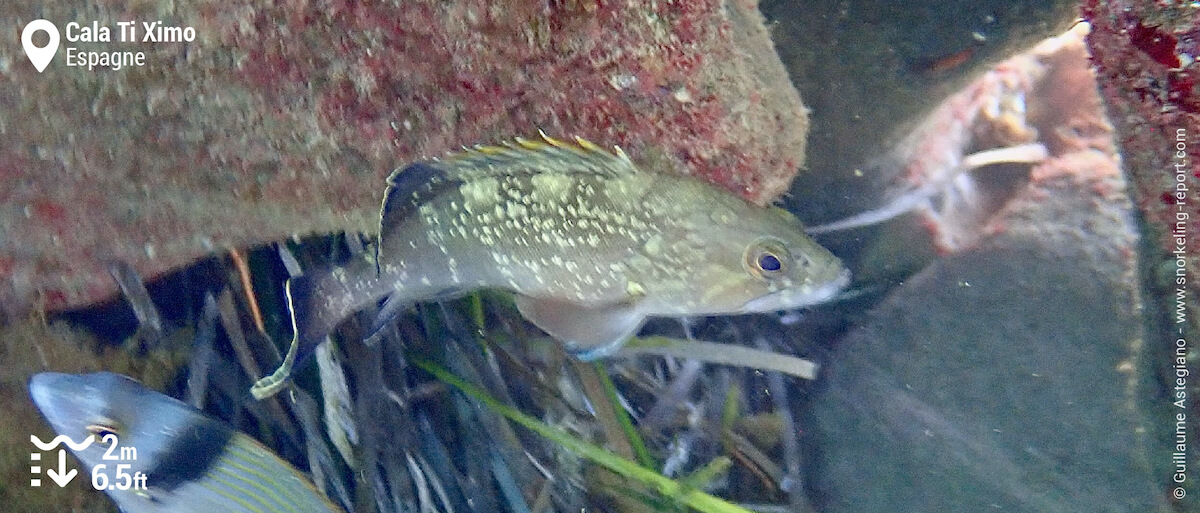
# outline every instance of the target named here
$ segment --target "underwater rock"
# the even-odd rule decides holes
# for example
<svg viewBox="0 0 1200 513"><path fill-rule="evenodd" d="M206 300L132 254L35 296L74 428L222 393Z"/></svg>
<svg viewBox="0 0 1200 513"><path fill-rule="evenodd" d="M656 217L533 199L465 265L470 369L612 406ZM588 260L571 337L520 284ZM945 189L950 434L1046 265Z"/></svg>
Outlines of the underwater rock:
<svg viewBox="0 0 1200 513"><path fill-rule="evenodd" d="M1197 214L1197 188L1200 184L1200 66L1200 10L1193 5L1140 1L1093 1L1085 2L1084 15L1093 28L1087 39L1104 101L1120 137L1120 143L1134 189L1137 206L1146 215L1149 228L1168 233L1175 220L1176 171L1182 171L1182 182L1188 189L1185 211ZM1192 237L1187 247L1194 269L1200 250L1200 238ZM1155 241L1154 246L1167 245L1168 237L1164 236ZM1193 216L1192 229L1199 221Z"/></svg>
<svg viewBox="0 0 1200 513"><path fill-rule="evenodd" d="M1182 292L1187 299L1182 305L1187 333L1194 339L1200 331L1200 283L1196 273L1200 266L1200 62L1200 11L1194 3L1159 2L1148 0L1091 0L1083 3L1083 15L1093 27L1087 41L1105 105L1118 133L1122 156L1146 239L1142 264L1147 289L1146 320L1154 338L1165 341L1180 333L1176 323L1176 294ZM1200 417L1200 382L1193 380L1188 385L1192 417ZM1165 373L1174 347L1165 344L1159 347ZM1193 341L1187 358L1192 369L1196 369L1200 356ZM1200 486L1188 479L1190 501L1200 490ZM1180 269L1186 274L1186 284L1176 283Z"/></svg>
<svg viewBox="0 0 1200 513"><path fill-rule="evenodd" d="M1026 51L1002 61L937 106L903 139L885 154L868 161L858 182L865 196L880 196L880 203L860 213L830 223L808 227L811 233L826 233L821 241L838 253L857 261L853 267L860 280L900 278L924 267L937 256L960 251L978 244L989 221L1029 182L1031 169L1040 162L1087 149L1116 157L1111 123L1106 119L1084 43L1088 25L1080 24L1063 34L1045 40Z"/></svg>
<svg viewBox="0 0 1200 513"><path fill-rule="evenodd" d="M1114 155L1087 147L1055 156L1034 169L1029 182L990 222L979 245L940 258L896 289L839 344L827 365L809 419L815 456L809 469L811 492L820 511L971 511L1140 512L1167 511L1160 484L1165 476L1156 466L1169 460L1160 437L1169 417L1146 402L1153 364L1147 356L1140 323L1140 301L1135 274L1137 237L1123 180Z"/></svg>
<svg viewBox="0 0 1200 513"><path fill-rule="evenodd" d="M790 204L800 217L814 223L830 222L876 206L875 180L888 180L890 176L875 177L864 165L895 147L933 108L1000 61L1068 28L1078 15L1078 0L1011 0L997 3L972 0L920 0L907 2L787 0L763 0L760 9L774 23L773 34L782 59L805 102L814 112L808 155L808 168L821 171L801 174L792 187L797 196ZM801 193L813 190L825 192L810 197Z"/></svg>
<svg viewBox="0 0 1200 513"><path fill-rule="evenodd" d="M368 3L330 1L148 3L121 1L92 4L23 0L0 7L5 26L20 27L40 16L64 30L68 22L109 27L113 42L71 42L65 31L57 59L39 74L15 44L0 49L0 243L0 320L17 318L35 307L53 310L93 303L117 293L105 263L123 260L148 280L214 251L281 240L293 235L374 230L385 177L396 166L473 143L493 143L543 130L552 135L580 135L605 146L618 144L642 166L701 176L763 205L780 195L804 162L808 115L776 56L760 14L747 3L717 1L648 3L491 1ZM117 23L131 20L194 28L194 42L120 42ZM67 65L68 49L80 51L141 51L147 64L114 70Z"/></svg>

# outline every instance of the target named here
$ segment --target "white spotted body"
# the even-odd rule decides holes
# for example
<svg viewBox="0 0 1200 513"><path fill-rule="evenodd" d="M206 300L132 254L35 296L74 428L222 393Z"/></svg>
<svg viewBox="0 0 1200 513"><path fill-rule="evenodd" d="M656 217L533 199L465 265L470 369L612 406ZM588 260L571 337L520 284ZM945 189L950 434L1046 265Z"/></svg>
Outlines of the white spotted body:
<svg viewBox="0 0 1200 513"><path fill-rule="evenodd" d="M301 340L324 337L345 315L388 294L399 304L448 297L484 287L514 291L521 314L583 356L594 357L610 353L636 331L646 317L733 314L795 308L830 299L849 279L839 260L803 233L801 224L783 209L755 206L730 193L695 178L639 170L620 149L611 153L578 138L574 144L545 137L543 142L518 139L514 145L478 147L442 159L416 163L394 173L384 199L377 267L364 262L290 289Z"/></svg>

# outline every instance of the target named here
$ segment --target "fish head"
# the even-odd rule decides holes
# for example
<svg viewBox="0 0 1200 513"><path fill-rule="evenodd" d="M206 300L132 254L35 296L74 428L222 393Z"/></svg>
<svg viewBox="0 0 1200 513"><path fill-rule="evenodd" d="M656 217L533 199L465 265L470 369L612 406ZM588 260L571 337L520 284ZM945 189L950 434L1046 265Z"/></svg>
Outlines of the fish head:
<svg viewBox="0 0 1200 513"><path fill-rule="evenodd" d="M151 391L133 379L117 374L105 372L77 375L46 372L35 375L30 380L29 389L32 400L57 434L66 436L78 446L91 436L93 442L81 449L71 451L88 467L101 463L109 463L113 454L121 454L119 448L130 447L136 451L136 460L127 462L132 464L131 471L152 472L175 439L188 439L197 418L205 418L183 403L164 395ZM113 440L106 435L114 435L118 449L112 449ZM110 460L103 458L108 453Z"/></svg>
<svg viewBox="0 0 1200 513"><path fill-rule="evenodd" d="M101 373L84 376L46 372L32 376L29 385L30 394L35 404L57 434L66 436L78 446L83 445L90 437L93 441L81 449L72 449L79 459L89 466L101 462L107 444L102 440L108 433L121 437L126 433L129 416L122 411L121 405L133 406L135 398L121 393L125 388L123 381L129 379L115 374Z"/></svg>
<svg viewBox="0 0 1200 513"><path fill-rule="evenodd" d="M125 376L102 372L83 375L43 373L34 376L29 384L31 398L59 436L48 442L33 440L42 451L57 449L65 436L65 444L87 468L79 469L81 475L105 474L112 480L105 491L121 511L132 513L156 513L180 511L291 511L340 512L301 473L246 435L176 399L154 391ZM127 487L120 485L123 476L128 476Z"/></svg>
<svg viewBox="0 0 1200 513"><path fill-rule="evenodd" d="M694 260L690 273L697 288L692 299L700 303L695 313L717 314L766 312L793 309L820 303L833 297L849 283L850 274L839 259L804 233L801 223L784 209L750 207L731 213L718 206L717 212L708 216L713 223L705 227L710 233L700 235L705 243L697 248L703 257Z"/></svg>

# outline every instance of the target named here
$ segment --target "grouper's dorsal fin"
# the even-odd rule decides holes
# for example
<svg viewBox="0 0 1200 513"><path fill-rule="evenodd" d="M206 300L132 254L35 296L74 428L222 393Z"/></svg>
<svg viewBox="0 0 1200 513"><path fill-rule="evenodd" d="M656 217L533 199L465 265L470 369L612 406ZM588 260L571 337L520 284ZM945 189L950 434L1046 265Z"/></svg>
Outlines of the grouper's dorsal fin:
<svg viewBox="0 0 1200 513"><path fill-rule="evenodd" d="M611 152L583 138L575 137L573 142L555 139L539 131L540 141L518 137L501 145L479 145L449 155L439 161L444 166L453 168L462 180L492 176L535 174L550 172L561 174L590 174L608 177L637 172L637 168L618 146Z"/></svg>
<svg viewBox="0 0 1200 513"><path fill-rule="evenodd" d="M571 142L554 139L539 131L540 140L517 138L501 145L479 145L439 158L417 162L396 170L388 179L380 216L381 234L386 232L386 228L408 217L427 201L454 187L473 180L491 177L528 176L546 173L569 175L584 174L611 177L638 172L637 168L625 153L617 146L611 152L578 136Z"/></svg>

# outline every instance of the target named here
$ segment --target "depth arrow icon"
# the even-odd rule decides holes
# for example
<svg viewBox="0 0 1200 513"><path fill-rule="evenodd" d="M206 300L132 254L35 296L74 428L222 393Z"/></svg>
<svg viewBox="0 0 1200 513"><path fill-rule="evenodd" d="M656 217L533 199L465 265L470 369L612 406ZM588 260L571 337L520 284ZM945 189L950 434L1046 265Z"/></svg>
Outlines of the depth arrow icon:
<svg viewBox="0 0 1200 513"><path fill-rule="evenodd" d="M58 486L63 487L71 481L79 472L75 469L70 469L68 473L66 466L66 457L64 449L59 449L58 454L59 465L58 472L54 469L48 469L46 473Z"/></svg>

